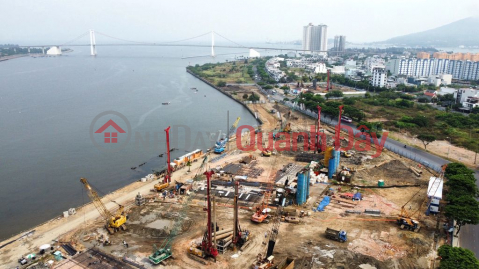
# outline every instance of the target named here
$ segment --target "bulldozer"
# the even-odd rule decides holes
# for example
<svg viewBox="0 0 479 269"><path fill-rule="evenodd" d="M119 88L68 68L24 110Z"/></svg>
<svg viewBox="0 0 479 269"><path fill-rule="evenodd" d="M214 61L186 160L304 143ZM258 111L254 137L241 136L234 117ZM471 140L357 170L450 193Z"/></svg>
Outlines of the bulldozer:
<svg viewBox="0 0 479 269"><path fill-rule="evenodd" d="M99 212L101 216L105 219L106 223L105 222L105 227L109 234L113 234L118 231L121 230L125 231L127 229L125 225L127 218L125 211L124 206L118 204L119 206L118 210L114 214L109 211L105 206L98 195L98 194L91 186L86 178L81 178L80 181L88 191L88 195Z"/></svg>

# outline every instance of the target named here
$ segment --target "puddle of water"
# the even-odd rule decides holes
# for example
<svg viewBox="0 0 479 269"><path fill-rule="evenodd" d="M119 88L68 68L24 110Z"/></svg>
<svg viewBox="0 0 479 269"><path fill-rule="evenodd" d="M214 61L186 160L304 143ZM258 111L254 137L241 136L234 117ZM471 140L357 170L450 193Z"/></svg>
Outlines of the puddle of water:
<svg viewBox="0 0 479 269"><path fill-rule="evenodd" d="M154 221L145 226L149 228L160 229L164 229L166 225L167 229L169 229L173 224L173 220L165 219L161 219Z"/></svg>

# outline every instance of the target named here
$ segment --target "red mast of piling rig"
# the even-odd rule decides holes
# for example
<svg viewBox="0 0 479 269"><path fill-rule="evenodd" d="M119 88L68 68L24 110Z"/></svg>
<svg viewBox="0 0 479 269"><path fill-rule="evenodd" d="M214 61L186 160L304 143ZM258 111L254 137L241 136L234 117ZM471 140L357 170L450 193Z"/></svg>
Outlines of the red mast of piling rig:
<svg viewBox="0 0 479 269"><path fill-rule="evenodd" d="M322 150L320 151L325 151L324 143L319 144L321 143L319 142L320 136L319 134L320 130L320 121L321 111L321 107L319 105L317 106L318 112L317 124L316 131L316 149L317 151Z"/></svg>
<svg viewBox="0 0 479 269"><path fill-rule="evenodd" d="M164 179L164 183L169 183L171 180L171 168L170 161L171 163L170 154L170 149L169 138L169 134L170 126L167 126L169 127L165 129L166 135L167 154L167 172Z"/></svg>
<svg viewBox="0 0 479 269"><path fill-rule="evenodd" d="M205 254L205 257L210 256L212 256L216 261L216 256L218 255L218 251L212 242L212 233L211 212L211 200L210 196L211 182L210 180L213 173L213 171L207 171L203 174L207 176L207 226L208 224L207 230L207 234L203 237L202 246L203 253Z"/></svg>
<svg viewBox="0 0 479 269"><path fill-rule="evenodd" d="M343 105L342 105L340 106L339 107L339 112L338 123L336 127L335 134L335 139L334 143L335 147L335 150L339 150L340 146L340 138L341 122L341 118L343 110Z"/></svg>

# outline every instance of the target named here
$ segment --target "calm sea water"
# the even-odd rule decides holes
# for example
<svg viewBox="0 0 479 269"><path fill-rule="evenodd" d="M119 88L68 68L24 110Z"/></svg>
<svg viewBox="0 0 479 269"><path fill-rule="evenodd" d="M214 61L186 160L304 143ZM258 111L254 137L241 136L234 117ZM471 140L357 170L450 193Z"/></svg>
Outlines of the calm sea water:
<svg viewBox="0 0 479 269"><path fill-rule="evenodd" d="M0 209L0 240L59 215L67 209L90 201L78 179L85 176L102 193L107 193L126 185L165 165L166 159L157 156L166 150L164 130L168 125L184 125L191 129L191 140L186 142L184 129L172 134L173 144L181 149L173 152L173 156L178 156L209 143L206 133L226 129L226 111L230 110L230 125L239 115L241 124L257 125L256 121L245 108L188 74L184 68L189 64L193 64L232 59L233 55L205 58L180 59L182 57L209 54L209 48L99 47L97 57L89 57L89 50L85 47L59 57L32 58L28 57L0 62ZM133 136L124 149L116 153L106 153L93 145L89 132L92 121L100 112L114 110L124 115L130 123ZM153 142L154 132L158 133L156 143L145 146L144 142L148 133ZM198 131L203 134L205 144L192 145L197 138ZM93 127L98 128L107 120L103 117ZM129 169L145 162L144 166L136 170ZM217 50L217 54L233 52L226 50ZM196 95L190 87L196 87L199 91ZM95 136L101 145L102 137ZM119 126L126 128L124 121ZM160 103L172 102L167 106ZM119 119L113 115L114 122Z"/></svg>

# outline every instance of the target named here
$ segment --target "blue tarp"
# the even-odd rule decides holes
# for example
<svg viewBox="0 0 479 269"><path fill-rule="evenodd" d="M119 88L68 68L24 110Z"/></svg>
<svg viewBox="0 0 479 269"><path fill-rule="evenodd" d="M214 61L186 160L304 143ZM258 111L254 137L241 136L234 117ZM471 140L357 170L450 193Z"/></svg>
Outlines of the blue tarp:
<svg viewBox="0 0 479 269"><path fill-rule="evenodd" d="M316 210L319 211L324 211L324 209L330 202L330 198L329 196L325 196L318 206Z"/></svg>
<svg viewBox="0 0 479 269"><path fill-rule="evenodd" d="M353 196L353 200L362 200L362 194L358 192L359 193L355 193Z"/></svg>

